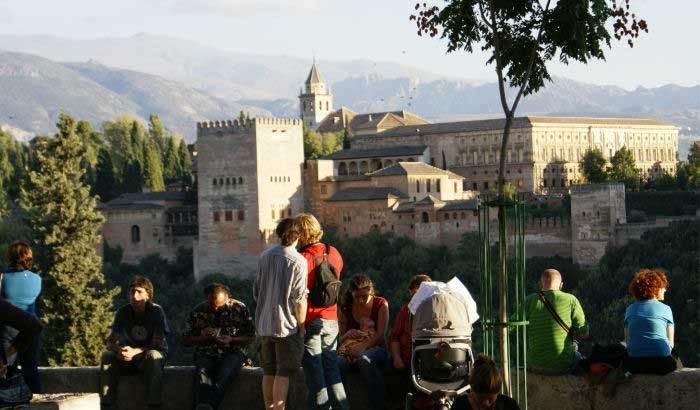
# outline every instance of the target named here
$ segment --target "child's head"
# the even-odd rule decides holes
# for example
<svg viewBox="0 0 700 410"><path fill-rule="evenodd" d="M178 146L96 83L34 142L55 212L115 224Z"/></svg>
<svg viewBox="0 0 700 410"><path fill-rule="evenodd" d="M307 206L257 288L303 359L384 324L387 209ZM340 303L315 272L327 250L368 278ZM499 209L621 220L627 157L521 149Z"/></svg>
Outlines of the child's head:
<svg viewBox="0 0 700 410"><path fill-rule="evenodd" d="M374 321L369 317L365 317L361 319L360 324L361 330L366 332L375 330L374 329L375 324Z"/></svg>

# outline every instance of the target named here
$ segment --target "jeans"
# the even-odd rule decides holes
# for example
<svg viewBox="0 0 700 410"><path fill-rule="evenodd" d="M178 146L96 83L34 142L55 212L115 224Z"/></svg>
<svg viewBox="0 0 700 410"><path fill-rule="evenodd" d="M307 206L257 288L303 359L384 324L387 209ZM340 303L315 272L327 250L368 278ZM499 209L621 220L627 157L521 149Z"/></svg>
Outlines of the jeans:
<svg viewBox="0 0 700 410"><path fill-rule="evenodd" d="M237 376L245 361L245 356L240 350L225 353L222 357L212 356L201 356L195 358L196 374L197 382L195 394L196 403L199 408L206 408L217 409L226 391L227 385Z"/></svg>
<svg viewBox="0 0 700 410"><path fill-rule="evenodd" d="M116 353L111 351L103 352L102 357L100 371L100 385L101 383L100 399L101 405L106 407L114 405L116 401L117 391L121 374L140 372L144 375L148 388L147 404L150 406L160 406L162 403L161 393L162 389L162 375L165 362L165 356L160 351L154 350L148 350L133 357L132 362L123 362L118 359Z"/></svg>
<svg viewBox="0 0 700 410"><path fill-rule="evenodd" d="M388 352L382 347L374 347L361 354L356 363L359 370L368 387L368 392L371 392L371 401L375 410L385 409L385 399L386 389L384 379L384 371L388 362ZM347 358L341 356L339 359L339 364L342 374L346 374L350 367Z"/></svg>
<svg viewBox="0 0 700 410"><path fill-rule="evenodd" d="M39 337L36 337L26 351L18 353L18 362L22 369L23 376L32 393L40 393L40 383L37 360L39 348ZM10 346L12 342L19 332L18 330L9 326L2 326L0 330L0 338L2 341L2 347L5 349Z"/></svg>
<svg viewBox="0 0 700 410"><path fill-rule="evenodd" d="M349 410L349 405L341 377L338 362L338 356L336 352L338 341L338 321L318 318L307 324L304 343L304 353L302 363L309 395L308 402L309 409L336 409Z"/></svg>

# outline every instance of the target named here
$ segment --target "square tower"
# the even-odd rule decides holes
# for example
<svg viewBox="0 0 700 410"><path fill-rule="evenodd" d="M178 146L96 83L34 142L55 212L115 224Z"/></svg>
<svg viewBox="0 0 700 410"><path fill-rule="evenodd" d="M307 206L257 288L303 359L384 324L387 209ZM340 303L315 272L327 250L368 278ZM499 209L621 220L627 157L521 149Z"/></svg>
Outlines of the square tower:
<svg viewBox="0 0 700 410"><path fill-rule="evenodd" d="M306 127L312 130L316 130L321 122L333 111L333 96L326 84L321 79L315 62L312 67L305 83L305 90L299 95L301 117Z"/></svg>
<svg viewBox="0 0 700 410"><path fill-rule="evenodd" d="M199 225L198 237L194 244L194 262L195 278L199 280L209 274L218 273L234 276L246 276L254 273L259 255L265 248L276 241L274 230L279 219L293 215L303 210L302 176L303 158L302 121L295 119L263 119L257 118L241 123L234 121L221 121L197 123L197 186Z"/></svg>

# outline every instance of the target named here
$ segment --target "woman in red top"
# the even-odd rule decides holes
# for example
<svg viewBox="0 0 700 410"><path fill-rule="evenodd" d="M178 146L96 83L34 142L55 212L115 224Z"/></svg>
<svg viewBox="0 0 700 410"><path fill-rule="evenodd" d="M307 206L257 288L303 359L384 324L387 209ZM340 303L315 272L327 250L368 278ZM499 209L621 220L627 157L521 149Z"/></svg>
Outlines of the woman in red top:
<svg viewBox="0 0 700 410"><path fill-rule="evenodd" d="M411 371L412 343L410 324L410 313L408 307L408 302L402 306L396 317L392 328L390 342L390 349L392 360L392 375L390 385L390 390L395 400L393 400L397 405L403 404L407 393L412 390ZM422 282L431 281L431 278L427 275L420 274L414 275L409 284L408 289L409 301L415 294L419 288Z"/></svg>
<svg viewBox="0 0 700 410"><path fill-rule="evenodd" d="M368 317L375 323L375 331L371 342L365 351L351 350L350 354L357 359L356 363L372 394L374 409L384 409L385 386L383 373L388 361L385 339L389 316L388 303L383 297L376 296L373 283L367 275L359 274L352 277L349 287L343 297L339 314L340 328L340 340L341 344L346 338L357 337L362 319ZM340 357L340 369L344 371L350 367L346 357Z"/></svg>
<svg viewBox="0 0 700 410"><path fill-rule="evenodd" d="M338 323L337 304L326 307L315 307L309 297L307 301L306 328L304 344L305 348L302 363L309 395L308 399L309 409L349 409L349 404L347 400L338 365L338 356L336 352L338 344ZM334 267L339 279L343 266L343 260L337 249L320 242L323 235L323 231L318 221L313 215L304 213L298 215L295 219L300 228L299 244L301 245L300 254L306 257L308 268L307 288L311 291L315 284L318 257L322 257L327 253L330 264Z"/></svg>

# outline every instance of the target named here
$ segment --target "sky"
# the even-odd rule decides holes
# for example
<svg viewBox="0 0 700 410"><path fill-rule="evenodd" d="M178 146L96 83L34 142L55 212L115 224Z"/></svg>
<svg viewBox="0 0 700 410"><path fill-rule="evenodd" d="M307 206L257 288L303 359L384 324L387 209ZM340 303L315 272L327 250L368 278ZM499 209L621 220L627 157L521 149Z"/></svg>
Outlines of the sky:
<svg viewBox="0 0 700 410"><path fill-rule="evenodd" d="M414 23L408 20L416 0L123 0L117 1L95 0L0 0L0 34L23 35L42 34L74 38L125 37L144 32L181 38L223 49L254 54L283 55L330 60L356 60L391 61L412 66L439 74L467 79L495 81L494 68L485 65L486 57L482 52L471 54L460 52L447 55L444 41L417 36ZM649 22L650 32L637 40L632 50L626 43L613 42L606 61L566 66L552 62L549 73L589 83L618 85L628 89L659 86L671 83L688 86L700 84L700 50L696 20L700 12L700 0L631 0L632 9Z"/></svg>

